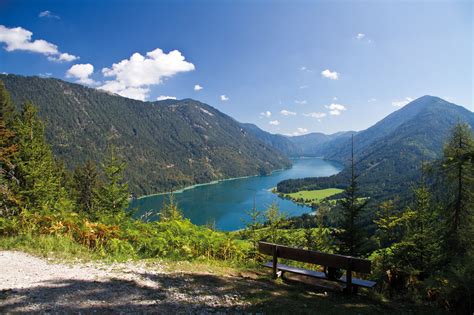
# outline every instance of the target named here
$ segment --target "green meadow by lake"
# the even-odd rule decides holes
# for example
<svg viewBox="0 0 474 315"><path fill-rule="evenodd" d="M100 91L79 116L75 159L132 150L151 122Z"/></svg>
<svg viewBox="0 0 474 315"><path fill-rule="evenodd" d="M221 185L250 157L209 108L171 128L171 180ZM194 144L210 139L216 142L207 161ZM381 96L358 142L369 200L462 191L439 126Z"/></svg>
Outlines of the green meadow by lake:
<svg viewBox="0 0 474 315"><path fill-rule="evenodd" d="M330 176L339 172L343 168L340 164L332 161L328 161L318 158L301 158L293 160L293 166L289 169L275 172L267 176L258 176L242 178L217 182L206 185L199 185L192 188L175 192L175 199L186 218L199 225L215 222L217 228L221 230L230 231L239 229L245 226L245 221L249 219L244 211L252 209L255 200L256 208L263 211L273 202L277 203L282 211L290 216L300 215L311 211L310 207L299 205L289 200L283 199L272 193L270 189L276 186L278 182L286 179L310 177ZM162 206L164 195L152 195L132 201L131 208L138 208L137 217L149 211L158 212ZM151 218L157 219L157 215Z"/></svg>

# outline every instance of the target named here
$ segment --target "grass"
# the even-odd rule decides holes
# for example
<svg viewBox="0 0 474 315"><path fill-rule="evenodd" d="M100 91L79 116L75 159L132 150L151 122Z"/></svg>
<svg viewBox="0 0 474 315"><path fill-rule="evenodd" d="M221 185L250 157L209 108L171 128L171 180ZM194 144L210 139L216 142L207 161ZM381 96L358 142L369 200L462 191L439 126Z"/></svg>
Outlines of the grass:
<svg viewBox="0 0 474 315"><path fill-rule="evenodd" d="M252 261L243 262L227 261L204 257L187 258L183 257L168 257L142 258L120 254L116 254L100 250L93 250L76 242L65 236L59 235L39 235L23 234L15 236L0 237L0 250L6 250L21 251L39 257L47 258L57 262L85 262L98 261L106 263L133 261L140 261L153 264L158 262L164 265L166 270L170 272L174 270L178 270L184 272L190 272L203 269L211 270L216 273L220 273L224 274L229 268L239 270L249 270L259 265Z"/></svg>
<svg viewBox="0 0 474 315"><path fill-rule="evenodd" d="M88 261L101 259L100 255L91 251L85 247L73 241L69 238L64 236L35 236L27 234L23 235L6 237L0 237L0 250L16 250L32 254L40 257L51 258L62 261Z"/></svg>
<svg viewBox="0 0 474 315"><path fill-rule="evenodd" d="M282 194L282 197L287 198L299 203L303 203L307 205L310 205L314 203L318 203L324 199L342 192L342 189L334 188L327 188L329 189L313 190L303 190L298 192L286 194Z"/></svg>

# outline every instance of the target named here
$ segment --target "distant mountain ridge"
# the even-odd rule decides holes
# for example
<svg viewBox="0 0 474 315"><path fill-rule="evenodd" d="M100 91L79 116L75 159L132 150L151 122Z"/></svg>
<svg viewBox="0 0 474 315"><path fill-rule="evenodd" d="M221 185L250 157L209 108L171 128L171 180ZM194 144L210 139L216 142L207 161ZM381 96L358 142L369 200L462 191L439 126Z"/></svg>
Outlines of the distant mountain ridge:
<svg viewBox="0 0 474 315"><path fill-rule="evenodd" d="M9 74L0 76L17 107L28 99L39 107L39 115L46 123L46 135L56 156L65 161L67 166L72 167L89 159L95 161L103 161L109 144L113 144L127 163L126 177L133 192L137 194L147 194L168 191L193 184L208 182L219 179L267 173L273 170L289 167L291 163L282 153L261 141L245 130L232 118L205 104L191 99L150 102L142 102L60 80L35 77L27 77Z"/></svg>
<svg viewBox="0 0 474 315"><path fill-rule="evenodd" d="M343 131L328 135L323 133L316 133L318 132L297 136L286 136L278 134L274 134L264 131L254 124L246 123L241 123L241 126L260 140L272 146L289 157L294 157L309 156L316 157L324 155L326 145L334 140L346 138L356 132L350 131Z"/></svg>
<svg viewBox="0 0 474 315"><path fill-rule="evenodd" d="M453 104L434 96L423 96L413 101L397 111L389 115L371 127L354 135L354 148L357 174L361 174L359 178L361 190L376 198L382 198L395 197L399 192L409 190L409 185L419 178L422 160L429 161L441 156L443 146L448 137L451 130L457 122L466 122L474 129L474 113L461 106ZM331 177L314 179L299 182L290 180L282 183L279 188L286 190L292 187L320 187L337 186L345 184L349 175L349 169L347 168L340 173ZM325 143L322 157L329 159L336 160L347 164L350 158L351 146L351 139L342 137Z"/></svg>
<svg viewBox="0 0 474 315"><path fill-rule="evenodd" d="M261 129L257 126L253 124L247 123L239 123L246 131L265 143L273 147L289 157L294 157L302 155L301 148L287 137L279 134L273 134L265 131Z"/></svg>

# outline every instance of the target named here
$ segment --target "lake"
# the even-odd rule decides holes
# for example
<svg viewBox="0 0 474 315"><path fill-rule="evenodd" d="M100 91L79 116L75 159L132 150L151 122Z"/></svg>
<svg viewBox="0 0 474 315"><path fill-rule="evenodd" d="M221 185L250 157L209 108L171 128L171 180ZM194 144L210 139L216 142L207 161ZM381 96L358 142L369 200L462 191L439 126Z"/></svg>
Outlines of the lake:
<svg viewBox="0 0 474 315"><path fill-rule="evenodd" d="M203 185L199 185L183 190L174 193L175 200L186 218L190 219L194 224L201 225L214 222L218 230L230 231L243 228L248 217L245 211L251 210L254 204L254 199L258 210L265 210L273 202L277 203L281 211L290 216L299 215L313 211L310 207L299 205L289 200L283 199L272 193L270 189L276 186L278 182L288 179L329 176L337 173L342 170L342 165L336 162L324 160L319 158L301 158L292 160L293 166L289 169L275 172L266 176L257 176L227 180ZM138 208L137 217L149 211L159 211L163 202L164 195L152 195L133 200L131 204L131 208Z"/></svg>

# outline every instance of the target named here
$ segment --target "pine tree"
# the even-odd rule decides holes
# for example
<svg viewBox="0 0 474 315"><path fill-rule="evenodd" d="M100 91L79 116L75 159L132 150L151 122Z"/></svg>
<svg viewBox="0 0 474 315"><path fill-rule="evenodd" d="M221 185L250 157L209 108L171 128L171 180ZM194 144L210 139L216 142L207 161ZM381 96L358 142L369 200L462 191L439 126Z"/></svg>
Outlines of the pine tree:
<svg viewBox="0 0 474 315"><path fill-rule="evenodd" d="M174 199L174 194L169 192L168 197L169 198L164 197L162 209L160 211L160 221L166 222L167 221L178 221L183 219L182 213L179 209L177 204Z"/></svg>
<svg viewBox="0 0 474 315"><path fill-rule="evenodd" d="M450 197L445 212L445 221L447 230L446 237L446 247L449 257L462 256L472 244L472 240L474 236L473 230L474 202L474 166L472 158L474 150L474 141L472 131L469 125L464 123L457 123L453 129L448 142L445 146L443 160L443 169L446 181L450 185L446 188L450 191Z"/></svg>
<svg viewBox="0 0 474 315"><path fill-rule="evenodd" d="M343 197L339 204L342 214L342 221L340 226L341 230L336 234L336 238L338 239L340 247L340 253L345 255L358 256L362 254L362 250L364 243L364 239L363 228L360 223L360 216L367 203L366 199L362 199L358 192L357 176L355 175L353 135L352 137L351 166L351 176L350 183L343 193Z"/></svg>
<svg viewBox="0 0 474 315"><path fill-rule="evenodd" d="M0 198L0 216L7 216L17 214L19 210L19 198L15 191L16 178L14 173L15 169L15 164L14 160L18 150L18 145L16 135L13 128L15 119L17 115L9 95L4 86L3 82L0 81Z"/></svg>
<svg viewBox="0 0 474 315"><path fill-rule="evenodd" d="M78 210L87 214L91 217L94 217L94 213L96 209L97 194L99 187L99 175L96 164L92 161L88 161L83 166L77 167L74 171L73 180L73 185L75 193L75 199Z"/></svg>
<svg viewBox="0 0 474 315"><path fill-rule="evenodd" d="M281 213L277 204L276 203L272 203L265 213L265 217L269 228L270 240L272 243L276 243L278 240L278 229L282 227L283 223L286 221L286 216Z"/></svg>
<svg viewBox="0 0 474 315"><path fill-rule="evenodd" d="M377 227L375 234L376 239L380 248L384 248L388 247L397 242L401 240L404 232L403 225L403 217L401 213L396 211L393 200L389 200L381 203L377 212L377 217L374 221Z"/></svg>
<svg viewBox="0 0 474 315"><path fill-rule="evenodd" d="M27 102L24 106L15 128L17 134L19 146L19 150L15 159L19 193L25 208L31 211L46 210L52 210L54 204L58 201L61 191L60 180L50 146L47 144L44 133L44 125L38 117L36 107L31 103Z"/></svg>
<svg viewBox="0 0 474 315"><path fill-rule="evenodd" d="M246 222L246 229L243 231L245 235L251 242L253 246L251 255L255 258L258 254L258 243L260 240L257 232L263 225L261 222L262 215L263 215L261 211L257 210L256 205L255 196L254 198L254 203L252 208L250 211L246 211L246 213L250 218L248 222Z"/></svg>
<svg viewBox="0 0 474 315"><path fill-rule="evenodd" d="M97 197L97 208L101 214L110 215L123 215L128 207L129 201L128 202L129 194L128 185L124 180L123 174L125 167L125 163L118 158L114 147L111 147L108 161L103 165L103 169L106 181L103 186L99 189L99 193Z"/></svg>
<svg viewBox="0 0 474 315"><path fill-rule="evenodd" d="M409 250L405 259L409 256L409 260L412 270L422 279L436 270L435 266L439 260L441 250L440 247L438 221L439 223L437 212L432 202L432 196L425 182L423 177L419 187L414 188L415 200L412 206L407 209L403 216L407 223L407 230L403 239L404 243L409 245Z"/></svg>

